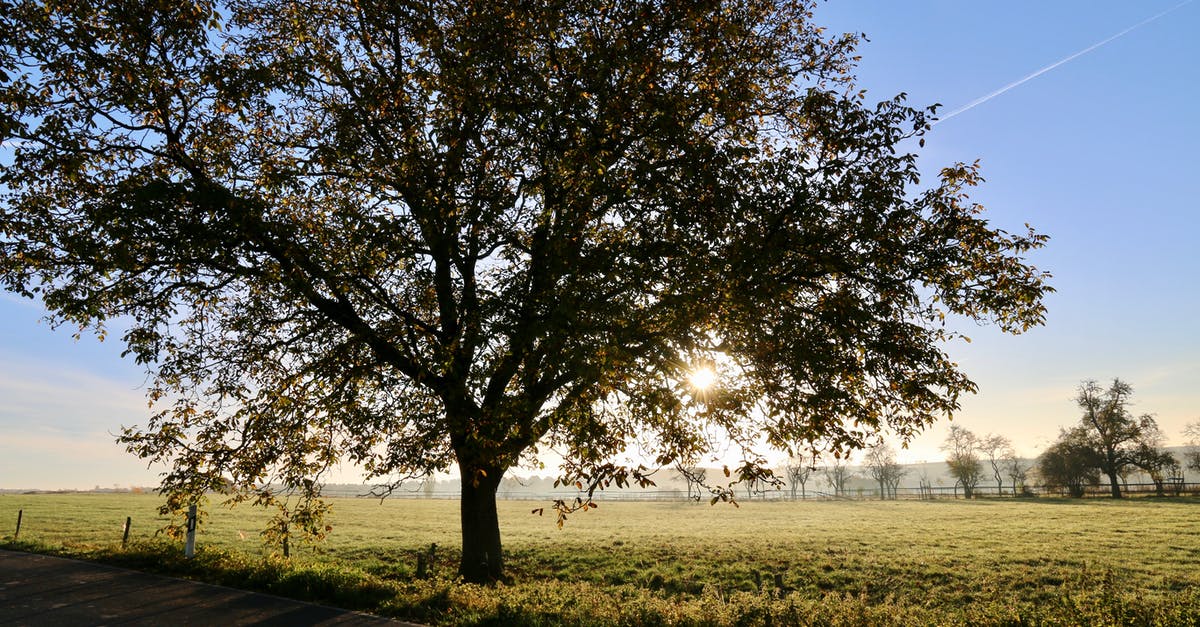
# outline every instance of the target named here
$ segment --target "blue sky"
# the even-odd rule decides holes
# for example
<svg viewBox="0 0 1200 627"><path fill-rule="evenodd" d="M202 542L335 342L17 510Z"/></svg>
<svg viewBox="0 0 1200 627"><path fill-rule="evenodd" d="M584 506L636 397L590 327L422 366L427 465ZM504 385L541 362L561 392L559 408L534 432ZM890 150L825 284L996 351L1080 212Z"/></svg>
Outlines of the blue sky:
<svg viewBox="0 0 1200 627"><path fill-rule="evenodd" d="M964 322L973 343L952 345L951 353L980 386L980 394L966 399L954 422L979 433L994 432L1010 436L1022 454L1034 455L1078 417L1072 399L1080 379L1122 377L1134 386L1135 411L1155 414L1168 437L1178 444L1184 423L1200 418L1200 260L1194 240L1200 224L1196 187L1200 179L1200 38L1200 3L1174 0L1017 2L834 0L817 6L816 21L834 31L866 32L858 78L875 101L906 91L913 105L941 103L945 114L1173 7L1170 13L935 126L920 159L929 175L954 162L980 159L987 182L972 194L997 226L1018 231L1026 221L1053 238L1033 261L1054 274L1047 325L1017 338ZM117 341L72 340L71 330L49 331L37 305L0 293L0 488L33 487L49 488L155 484L156 472L120 450L112 436L122 424L143 423L149 414L142 393L146 375L121 358ZM903 456L909 461L941 459L937 446L947 429L944 422L915 440Z"/></svg>
<svg viewBox="0 0 1200 627"><path fill-rule="evenodd" d="M980 386L980 394L966 400L955 421L972 431L1007 434L1025 454L1035 454L1077 417L1071 398L1080 379L1122 377L1135 387L1135 412L1154 413L1167 436L1178 441L1184 423L1200 418L1200 263L1194 238L1200 223L1197 147L1200 143L1200 43L1194 35L1200 23L1199 3L1083 1L983 3L950 1L832 1L818 6L816 20L834 31L865 32L871 40L861 46L860 82L877 100L904 90L913 104L941 103L948 113L1173 7L1170 13L933 127L921 163L930 174L949 162L981 160L986 183L972 194L997 226L1018 230L1026 221L1053 238L1033 259L1054 274L1047 325L1020 337L1006 336L990 328L968 329L973 343L952 346L952 353ZM912 443L910 459L937 459L945 423Z"/></svg>

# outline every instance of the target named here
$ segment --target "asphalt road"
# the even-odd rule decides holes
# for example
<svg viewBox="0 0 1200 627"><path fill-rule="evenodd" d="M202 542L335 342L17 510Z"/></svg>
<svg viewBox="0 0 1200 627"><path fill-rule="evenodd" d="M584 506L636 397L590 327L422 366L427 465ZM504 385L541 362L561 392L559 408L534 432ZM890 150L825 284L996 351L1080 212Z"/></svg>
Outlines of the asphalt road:
<svg viewBox="0 0 1200 627"><path fill-rule="evenodd" d="M0 550L0 625L49 627L62 626L135 625L196 625L228 627L242 625L314 626L370 625L418 627L409 623L261 594L74 560Z"/></svg>

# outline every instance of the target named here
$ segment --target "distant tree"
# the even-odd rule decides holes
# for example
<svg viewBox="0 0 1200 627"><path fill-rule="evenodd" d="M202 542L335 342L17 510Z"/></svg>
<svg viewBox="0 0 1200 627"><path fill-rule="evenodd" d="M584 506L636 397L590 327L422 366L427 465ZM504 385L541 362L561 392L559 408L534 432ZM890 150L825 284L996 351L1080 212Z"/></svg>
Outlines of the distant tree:
<svg viewBox="0 0 1200 627"><path fill-rule="evenodd" d="M1004 436L990 433L978 440L977 450L989 464L997 484L998 495L1003 495L1003 481L1005 473L1006 460L1013 458L1014 454L1011 440Z"/></svg>
<svg viewBox="0 0 1200 627"><path fill-rule="evenodd" d="M1118 470L1118 474L1123 489L1127 491L1128 489L1130 477L1140 473L1140 469L1132 464L1128 464L1122 467Z"/></svg>
<svg viewBox="0 0 1200 627"><path fill-rule="evenodd" d="M510 474L506 474L502 481L498 490L501 496L506 498L512 495L513 492L518 492L526 488L527 484L519 477Z"/></svg>
<svg viewBox="0 0 1200 627"><path fill-rule="evenodd" d="M947 454L946 462L948 466L950 475L955 479L957 485L962 487L965 498L972 498L976 487L983 475L983 467L979 457L979 439L970 431L958 425L952 425L948 434L940 448Z"/></svg>
<svg viewBox="0 0 1200 627"><path fill-rule="evenodd" d="M431 475L424 477L422 483L422 487L424 498L428 499L432 499L435 493L436 483L436 479Z"/></svg>
<svg viewBox="0 0 1200 627"><path fill-rule="evenodd" d="M834 492L835 496L843 496L847 482L854 477L850 467L849 457L835 457L830 462L821 469L821 471L827 483Z"/></svg>
<svg viewBox="0 0 1200 627"><path fill-rule="evenodd" d="M1025 262L1045 236L994 229L965 192L982 179L974 165L950 164L923 190L913 141L931 128L934 110L907 106L902 96L872 104L854 84L856 36L829 33L811 20L814 0L539 2L458 0L285 2L248 0L148 3L5 0L0 14L0 287L41 300L54 321L103 333L105 322L120 319L128 355L151 370L155 415L120 436L132 453L170 468L161 485L173 511L211 491L222 476L244 498L263 485L288 485L318 502L323 478L342 461L358 464L378 483L454 469L461 489L461 576L476 583L504 577L496 491L506 471L551 446L562 455L558 478L584 492L559 514L590 507L597 488L649 483L649 470L622 462L636 442L652 442L648 458L665 468L727 442L788 448L824 441L856 449L888 423L909 434L954 411L975 386L945 351L944 315L958 315L1019 332L1043 321L1046 274ZM690 367L728 355L720 386L701 393L687 388ZM731 483L757 484L764 467L751 463Z"/></svg>
<svg viewBox="0 0 1200 627"><path fill-rule="evenodd" d="M1099 456L1091 442L1087 431L1081 427L1061 430L1058 440L1039 456L1037 464L1038 473L1044 486L1049 489L1064 490L1073 497L1082 497L1086 486L1098 485L1100 476L1099 467Z"/></svg>
<svg viewBox="0 0 1200 627"><path fill-rule="evenodd" d="M806 484L815 469L816 456L801 455L803 456L794 456L789 459L785 466L785 473L791 493L792 500L797 499L797 488L800 492L800 498L806 498Z"/></svg>
<svg viewBox="0 0 1200 627"><path fill-rule="evenodd" d="M887 476L886 465L895 462L894 453L886 443L880 443L875 446L867 449L864 455L863 464L871 478L876 481L879 487L878 493L881 500L887 498Z"/></svg>
<svg viewBox="0 0 1200 627"><path fill-rule="evenodd" d="M1156 494L1163 497L1165 493L1165 484L1168 477L1175 476L1181 471L1180 462L1169 452L1162 449L1167 439L1156 424L1150 424L1144 426L1138 440L1131 465L1136 467L1148 475L1155 487Z"/></svg>
<svg viewBox="0 0 1200 627"><path fill-rule="evenodd" d="M755 476L741 481L745 489L747 499L751 499L758 490L758 480Z"/></svg>
<svg viewBox="0 0 1200 627"><path fill-rule="evenodd" d="M1123 468L1137 465L1138 453L1144 439L1159 432L1153 417L1147 414L1135 418L1129 410L1132 387L1119 379L1114 379L1109 388L1105 389L1094 380L1086 380L1080 384L1076 401L1083 413L1080 424L1087 441L1094 449L1097 467L1109 479L1111 494L1114 498L1121 498L1120 472Z"/></svg>
<svg viewBox="0 0 1200 627"><path fill-rule="evenodd" d="M1023 490L1027 476L1032 464L1016 455L1015 451L1010 451L1008 455L1002 460L1002 464L1005 474L1008 478L1013 486L1014 494L1018 494Z"/></svg>
<svg viewBox="0 0 1200 627"><path fill-rule="evenodd" d="M1150 447L1140 447L1135 454L1134 464L1149 476L1155 487L1156 494L1162 497L1165 493L1165 483L1169 477L1178 476L1182 468L1181 464L1170 452Z"/></svg>
<svg viewBox="0 0 1200 627"><path fill-rule="evenodd" d="M923 465L918 476L920 495L922 499L933 499L933 486L932 481L929 475L928 467Z"/></svg>
<svg viewBox="0 0 1200 627"><path fill-rule="evenodd" d="M887 475L885 480L892 499L898 498L898 489L900 484L903 479L910 471L902 465L896 463Z"/></svg>
<svg viewBox="0 0 1200 627"><path fill-rule="evenodd" d="M687 498L690 500L699 500L703 497L705 484L707 476L707 471L703 468L693 465L680 467L680 474L686 484L687 490Z"/></svg>
<svg viewBox="0 0 1200 627"><path fill-rule="evenodd" d="M1185 438L1186 448L1184 452L1184 463L1187 469L1200 472L1200 420L1196 420L1186 425L1183 433Z"/></svg>
<svg viewBox="0 0 1200 627"><path fill-rule="evenodd" d="M886 443L882 442L866 451L863 464L867 469L869 474L879 485L880 499L896 498L896 492L899 483L907 471L897 462L894 449Z"/></svg>

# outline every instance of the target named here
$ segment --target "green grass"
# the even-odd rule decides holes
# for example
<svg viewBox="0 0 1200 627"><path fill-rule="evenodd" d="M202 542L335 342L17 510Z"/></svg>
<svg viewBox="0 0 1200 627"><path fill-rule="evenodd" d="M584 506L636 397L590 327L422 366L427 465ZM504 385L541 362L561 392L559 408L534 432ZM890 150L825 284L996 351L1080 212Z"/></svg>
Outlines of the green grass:
<svg viewBox="0 0 1200 627"><path fill-rule="evenodd" d="M79 495L0 495L0 538L11 538L18 508L26 511L19 542L4 545L94 559L439 624L718 625L817 624L1199 624L1200 613L1200 500L1178 499L875 502L743 503L741 508L687 503L601 503L600 509L574 515L561 531L551 518L529 514L543 503L500 501L501 521L511 584L491 586L462 585L453 579L458 541L457 501L334 499L331 537L321 545L295 547L292 560L283 560L257 536L266 515L243 505L232 511L214 505L197 541L202 549L196 561L182 560L180 546L156 538L158 497L147 495ZM434 578L414 579L417 552L440 545ZM126 515L134 518L131 548L120 550L121 529Z"/></svg>

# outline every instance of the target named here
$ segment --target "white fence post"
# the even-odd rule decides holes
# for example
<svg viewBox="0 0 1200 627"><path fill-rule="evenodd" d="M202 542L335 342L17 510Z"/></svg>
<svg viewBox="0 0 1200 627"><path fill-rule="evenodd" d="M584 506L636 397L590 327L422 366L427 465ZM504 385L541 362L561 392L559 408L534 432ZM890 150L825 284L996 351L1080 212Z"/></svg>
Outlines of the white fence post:
<svg viewBox="0 0 1200 627"><path fill-rule="evenodd" d="M187 517L186 531L185 557L189 559L194 557L195 549L195 537L197 522L197 506L193 504L189 506Z"/></svg>

